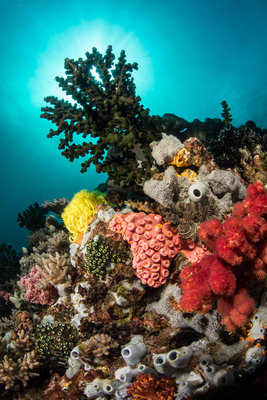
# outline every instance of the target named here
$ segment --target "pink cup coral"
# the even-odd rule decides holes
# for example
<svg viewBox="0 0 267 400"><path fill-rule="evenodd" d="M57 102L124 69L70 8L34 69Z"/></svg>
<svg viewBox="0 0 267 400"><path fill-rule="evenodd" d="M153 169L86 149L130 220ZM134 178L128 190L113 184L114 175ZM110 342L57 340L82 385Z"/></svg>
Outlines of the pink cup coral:
<svg viewBox="0 0 267 400"><path fill-rule="evenodd" d="M121 232L124 239L130 243L133 256L133 266L136 270L137 277L141 279L142 283L154 287L158 287L164 284L169 274L169 267L172 259L181 250L181 245L179 236L175 228L168 222L164 222L160 215L152 214L145 214L144 212L136 213L132 212L125 215L119 214L115 215L109 224L109 229L116 232Z"/></svg>

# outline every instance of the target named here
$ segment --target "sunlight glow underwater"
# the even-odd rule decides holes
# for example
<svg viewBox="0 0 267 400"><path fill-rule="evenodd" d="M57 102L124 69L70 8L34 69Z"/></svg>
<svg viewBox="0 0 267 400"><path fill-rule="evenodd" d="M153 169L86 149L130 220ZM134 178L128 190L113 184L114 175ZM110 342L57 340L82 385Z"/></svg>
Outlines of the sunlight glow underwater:
<svg viewBox="0 0 267 400"><path fill-rule="evenodd" d="M125 32L122 28L117 25L112 25L101 19L88 22L83 21L80 25L70 28L59 34L52 37L45 51L40 54L35 72L29 82L30 100L33 106L40 108L45 105L43 98L52 95L62 99L67 100L73 104L73 99L62 91L55 80L55 76L65 77L64 60L67 57L71 59L85 58L85 54L87 51L91 52L92 48L96 47L98 51L104 54L109 44L112 45L113 51L116 57L114 63L119 56L121 50L125 50L127 62L137 62L141 69L133 73L138 92L143 94L150 90L154 82L151 58L137 37L131 32Z"/></svg>

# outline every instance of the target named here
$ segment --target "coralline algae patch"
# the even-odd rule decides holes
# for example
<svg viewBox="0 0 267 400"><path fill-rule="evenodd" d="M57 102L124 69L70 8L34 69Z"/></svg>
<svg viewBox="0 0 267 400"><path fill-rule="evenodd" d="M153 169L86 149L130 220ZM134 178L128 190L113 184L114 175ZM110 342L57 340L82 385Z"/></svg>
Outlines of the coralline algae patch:
<svg viewBox="0 0 267 400"><path fill-rule="evenodd" d="M169 274L169 268L171 261L181 249L181 242L178 234L175 228L168 222L164 222L162 216L154 214L136 213L132 212L126 215L120 214L115 215L109 224L110 230L122 233L124 240L130 243L133 256L133 267L135 268L137 277L145 284L155 288L165 284Z"/></svg>

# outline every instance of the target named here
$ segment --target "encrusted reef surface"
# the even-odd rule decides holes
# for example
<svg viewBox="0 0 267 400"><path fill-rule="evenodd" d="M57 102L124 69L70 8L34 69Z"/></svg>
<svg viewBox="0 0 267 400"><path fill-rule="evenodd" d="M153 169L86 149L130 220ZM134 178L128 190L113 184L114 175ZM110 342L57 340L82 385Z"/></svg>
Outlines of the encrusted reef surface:
<svg viewBox="0 0 267 400"><path fill-rule="evenodd" d="M20 226L26 226L31 232L22 256L18 256L8 245L1 244L0 294L1 322L0 398L26 400L124 399L171 400L252 397L262 398L266 392L267 308L267 209L265 131L255 127L251 121L239 129L233 127L229 106L223 101L223 120L207 120L202 125L197 119L191 123L169 114L152 117L140 104L131 75L136 65L126 64L124 51L113 69L114 56L110 46L104 57L95 49L86 55L86 61L66 59L67 79L57 78L61 87L77 101L76 107L52 97L46 98L54 107L45 108L43 116L56 123L59 129L50 132L49 137L65 132L60 146L65 156L70 159L94 152L83 168L95 162L97 169L107 171L110 179L98 190L90 191L83 189L71 199L56 199L39 205L35 203L17 217ZM95 144L71 145L74 133L99 137ZM241 147L226 150L227 136ZM89 70L95 65L101 80L96 80ZM103 158L107 148L107 159Z"/></svg>

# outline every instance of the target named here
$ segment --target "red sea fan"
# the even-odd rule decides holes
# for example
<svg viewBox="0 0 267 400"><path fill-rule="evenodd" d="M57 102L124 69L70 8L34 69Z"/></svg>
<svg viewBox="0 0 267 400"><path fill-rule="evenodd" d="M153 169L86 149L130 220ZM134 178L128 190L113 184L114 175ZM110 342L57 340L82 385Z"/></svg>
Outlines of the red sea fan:
<svg viewBox="0 0 267 400"><path fill-rule="evenodd" d="M159 378L151 374L141 374L136 376L136 380L127 387L127 396L132 400L173 400L176 392L177 392L177 385L174 378L170 378L164 377Z"/></svg>

